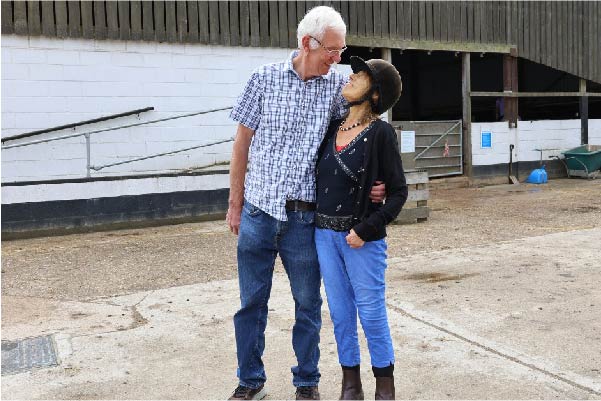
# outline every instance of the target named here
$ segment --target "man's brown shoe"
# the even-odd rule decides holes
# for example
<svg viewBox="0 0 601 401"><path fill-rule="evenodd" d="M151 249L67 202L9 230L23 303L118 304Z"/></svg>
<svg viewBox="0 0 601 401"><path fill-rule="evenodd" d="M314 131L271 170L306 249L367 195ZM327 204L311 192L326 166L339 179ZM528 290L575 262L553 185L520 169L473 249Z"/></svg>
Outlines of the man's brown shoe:
<svg viewBox="0 0 601 401"><path fill-rule="evenodd" d="M317 386L298 386L296 392L296 400L320 400L320 395Z"/></svg>
<svg viewBox="0 0 601 401"><path fill-rule="evenodd" d="M234 391L232 395L228 400L261 400L266 396L266 392L263 385L255 389L248 387L243 386L239 385Z"/></svg>

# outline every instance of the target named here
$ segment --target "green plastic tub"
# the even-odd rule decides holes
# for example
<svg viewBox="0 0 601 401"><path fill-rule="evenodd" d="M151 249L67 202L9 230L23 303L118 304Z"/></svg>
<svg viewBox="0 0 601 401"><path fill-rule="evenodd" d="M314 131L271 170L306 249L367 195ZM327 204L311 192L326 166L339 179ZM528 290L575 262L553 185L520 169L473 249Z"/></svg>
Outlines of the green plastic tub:
<svg viewBox="0 0 601 401"><path fill-rule="evenodd" d="M601 168L601 145L584 145L562 152L565 158L565 162L567 167L569 176L584 176L588 178L592 178L596 176Z"/></svg>

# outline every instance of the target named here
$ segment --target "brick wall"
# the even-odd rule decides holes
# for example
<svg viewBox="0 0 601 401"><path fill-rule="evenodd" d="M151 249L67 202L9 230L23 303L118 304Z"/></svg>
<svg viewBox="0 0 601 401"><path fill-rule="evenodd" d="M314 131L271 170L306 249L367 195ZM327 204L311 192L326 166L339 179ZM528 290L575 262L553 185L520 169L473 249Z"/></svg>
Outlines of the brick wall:
<svg viewBox="0 0 601 401"><path fill-rule="evenodd" d="M288 56L290 50L284 49L230 47L184 44L169 44L123 41L102 41L2 35L2 137L152 106L156 107L154 111L69 130L45 134L37 139L75 132L83 132L233 105L253 69L262 64L280 60ZM92 135L91 165L100 165L179 149L230 138L235 134L235 124L228 119L228 110L215 113ZM2 182L84 177L86 173L86 150L84 137L70 139L2 151ZM96 172L92 176L134 174L180 170L230 160L231 142L221 145L109 168Z"/></svg>

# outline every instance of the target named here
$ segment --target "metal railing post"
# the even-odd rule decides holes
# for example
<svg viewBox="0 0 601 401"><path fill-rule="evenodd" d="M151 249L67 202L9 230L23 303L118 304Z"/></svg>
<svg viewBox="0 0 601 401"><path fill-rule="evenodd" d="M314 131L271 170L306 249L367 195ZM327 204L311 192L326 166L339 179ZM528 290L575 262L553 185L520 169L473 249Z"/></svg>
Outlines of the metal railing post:
<svg viewBox="0 0 601 401"><path fill-rule="evenodd" d="M87 152L86 159L86 177L91 177L91 146L90 135L89 133L85 133L86 147L86 154Z"/></svg>

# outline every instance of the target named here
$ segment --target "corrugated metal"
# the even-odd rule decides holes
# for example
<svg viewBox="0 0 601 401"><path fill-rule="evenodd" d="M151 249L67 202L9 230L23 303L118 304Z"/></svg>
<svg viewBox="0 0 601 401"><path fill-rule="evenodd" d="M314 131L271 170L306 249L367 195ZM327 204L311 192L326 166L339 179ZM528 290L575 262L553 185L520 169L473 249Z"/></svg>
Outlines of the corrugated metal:
<svg viewBox="0 0 601 401"><path fill-rule="evenodd" d="M118 2L102 1L2 1L2 34L10 34L89 38L202 43L242 46L296 47L295 27L298 21L310 7L322 4L330 5L340 11L348 26L347 43L360 46L487 52L508 52L515 47L519 56L594 81L601 83L601 10L599 1L488 1L482 2L406 1L398 2L376 1L347 1L313 2L221 1L217 2L191 1L122 1Z"/></svg>

